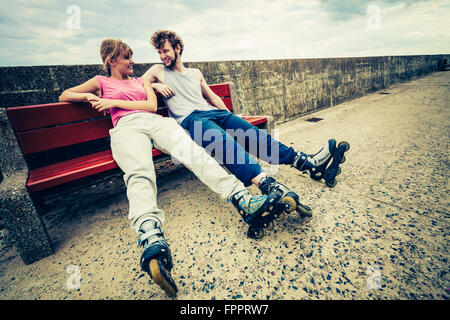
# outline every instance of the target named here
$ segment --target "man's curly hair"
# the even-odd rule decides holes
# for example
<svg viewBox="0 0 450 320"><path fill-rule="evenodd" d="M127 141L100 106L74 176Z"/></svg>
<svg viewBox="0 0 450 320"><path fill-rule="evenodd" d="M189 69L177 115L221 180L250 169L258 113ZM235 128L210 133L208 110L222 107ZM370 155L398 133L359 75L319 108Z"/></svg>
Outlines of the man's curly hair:
<svg viewBox="0 0 450 320"><path fill-rule="evenodd" d="M150 41L153 46L157 49L159 49L164 46L165 40L168 40L171 45L175 49L176 45L180 44L180 55L182 54L184 47L183 41L181 39L175 32L166 30L157 30L151 37Z"/></svg>

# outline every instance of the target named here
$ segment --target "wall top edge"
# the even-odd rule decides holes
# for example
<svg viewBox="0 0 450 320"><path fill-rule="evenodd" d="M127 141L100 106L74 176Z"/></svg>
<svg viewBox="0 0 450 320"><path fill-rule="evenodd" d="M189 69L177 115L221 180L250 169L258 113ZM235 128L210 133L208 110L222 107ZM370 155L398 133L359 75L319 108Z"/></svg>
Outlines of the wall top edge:
<svg viewBox="0 0 450 320"><path fill-rule="evenodd" d="M364 59L386 58L423 57L427 57L450 56L450 53L445 54L443 53L441 54L403 55L375 56L360 56L338 57L331 57L309 58L286 58L274 59L236 60L216 60L194 61L183 61L187 64L204 63L230 63L243 62L252 63L262 61L260 62L281 61L307 61L330 60L341 60ZM6 65L4 66L0 65L0 69L27 68L32 68L36 67L40 68L59 67L76 67L80 66L91 67L98 67L103 64L74 64L66 65L62 64L48 65L26 65L10 66ZM158 64L161 62L139 62L134 65L149 65Z"/></svg>

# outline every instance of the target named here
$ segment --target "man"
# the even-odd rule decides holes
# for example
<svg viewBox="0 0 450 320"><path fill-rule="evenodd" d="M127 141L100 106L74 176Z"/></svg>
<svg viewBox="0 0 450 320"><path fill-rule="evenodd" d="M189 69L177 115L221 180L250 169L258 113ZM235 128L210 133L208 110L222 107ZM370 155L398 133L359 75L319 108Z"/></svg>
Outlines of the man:
<svg viewBox="0 0 450 320"><path fill-rule="evenodd" d="M348 150L349 144L345 142L341 143L336 148L336 141L332 139L318 153L311 155L296 151L274 139L270 135L230 112L222 101L208 86L200 70L185 67L181 58L184 48L184 44L178 35L171 31L156 31L151 38L151 42L157 51L163 64L154 65L143 75L164 98L169 110L169 115L174 118L184 129L188 131L194 140L212 154L219 163L223 163L227 169L247 186L253 184L259 187L263 194L267 194L276 189L282 190L285 201L290 205L286 211L290 212L294 210L307 215L311 215L311 210L300 203L298 195L266 174L258 163L248 153L272 164L284 164L292 166L305 173L315 180L325 179L327 185L332 188L336 183L335 176L340 173L339 164L345 160L343 153ZM237 138L237 132L245 134L245 139ZM261 150L269 151L267 155L262 153ZM327 168L332 158L332 164Z"/></svg>

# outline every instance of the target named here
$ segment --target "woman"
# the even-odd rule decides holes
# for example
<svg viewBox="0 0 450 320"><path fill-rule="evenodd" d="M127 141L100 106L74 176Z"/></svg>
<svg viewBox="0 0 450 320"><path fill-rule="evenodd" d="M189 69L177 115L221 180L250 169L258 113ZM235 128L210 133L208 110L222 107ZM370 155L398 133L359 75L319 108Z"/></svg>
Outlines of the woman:
<svg viewBox="0 0 450 320"><path fill-rule="evenodd" d="M99 112L110 112L114 128L110 130L111 146L113 157L123 172L129 203L129 217L132 227L138 235L138 242L144 249L140 260L141 268L148 273L155 282L171 296L176 296L177 288L169 273L173 266L169 247L162 231L164 223L164 212L157 207L156 194L157 194L156 179L152 157L152 147L156 148L175 157L195 174L204 183L223 198L233 203L248 224L264 222L267 227L267 217L261 216L273 203L279 201L279 195L252 197L241 182L227 172L186 134L174 119L155 114L157 107L157 99L149 82L141 78L130 77L133 71L132 49L125 43L117 39L106 39L101 43L100 54L108 77L98 75L78 86L66 90L59 96L59 101L88 102ZM271 207L269 215L273 221L275 211Z"/></svg>

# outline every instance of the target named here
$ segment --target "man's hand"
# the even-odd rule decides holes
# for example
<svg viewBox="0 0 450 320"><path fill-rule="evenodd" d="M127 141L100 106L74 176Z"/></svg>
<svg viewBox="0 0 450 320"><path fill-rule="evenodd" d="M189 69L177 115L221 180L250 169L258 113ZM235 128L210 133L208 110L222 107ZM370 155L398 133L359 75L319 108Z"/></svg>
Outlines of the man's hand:
<svg viewBox="0 0 450 320"><path fill-rule="evenodd" d="M152 87L158 92L166 98L169 98L175 95L175 90L168 86L168 85L160 83L152 83Z"/></svg>

